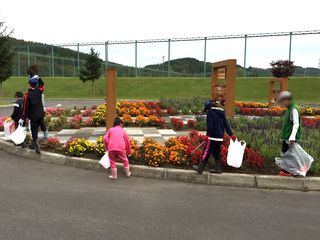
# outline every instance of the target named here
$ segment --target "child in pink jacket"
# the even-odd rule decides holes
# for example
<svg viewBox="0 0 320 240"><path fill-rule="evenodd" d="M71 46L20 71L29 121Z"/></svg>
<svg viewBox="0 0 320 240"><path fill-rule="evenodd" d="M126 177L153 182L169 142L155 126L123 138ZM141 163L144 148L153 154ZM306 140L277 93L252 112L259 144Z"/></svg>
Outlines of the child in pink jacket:
<svg viewBox="0 0 320 240"><path fill-rule="evenodd" d="M121 160L124 166L125 177L130 178L131 174L129 167L129 162L127 156L127 155L131 156L131 150L130 141L128 136L124 130L123 127L123 123L121 119L117 117L114 121L114 127L110 128L107 132L104 137L104 140L105 148L108 152L109 157L110 161L111 170L111 174L108 179L117 179L117 171L116 160L119 159Z"/></svg>

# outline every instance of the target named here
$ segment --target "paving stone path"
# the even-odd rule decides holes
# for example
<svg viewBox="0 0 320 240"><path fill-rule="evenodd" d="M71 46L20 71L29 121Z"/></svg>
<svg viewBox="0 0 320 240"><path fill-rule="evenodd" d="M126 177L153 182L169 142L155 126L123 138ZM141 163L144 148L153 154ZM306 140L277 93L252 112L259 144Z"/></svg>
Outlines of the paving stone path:
<svg viewBox="0 0 320 240"><path fill-rule="evenodd" d="M185 131L179 131L177 132L171 129L159 129L152 127L148 128L124 128L129 136L134 139L139 143L142 143L143 139L147 137L151 138L155 140L160 143L162 143L172 137L180 136L184 136L189 133ZM48 137L58 137L62 144L66 143L70 138L83 138L87 139L92 142L96 142L97 138L105 134L105 128L101 127L102 128L92 128L70 129L64 129L59 132L50 132ZM0 131L0 138L4 138L4 133ZM42 133L40 132L38 137L42 137Z"/></svg>

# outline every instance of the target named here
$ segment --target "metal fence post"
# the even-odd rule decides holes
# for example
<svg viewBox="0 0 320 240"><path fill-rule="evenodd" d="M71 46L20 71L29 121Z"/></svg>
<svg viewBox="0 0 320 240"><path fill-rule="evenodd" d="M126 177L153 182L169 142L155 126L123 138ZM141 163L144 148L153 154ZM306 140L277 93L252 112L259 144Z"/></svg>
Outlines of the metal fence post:
<svg viewBox="0 0 320 240"><path fill-rule="evenodd" d="M289 61L291 61L291 56L292 42L292 32L290 32L289 39Z"/></svg>
<svg viewBox="0 0 320 240"><path fill-rule="evenodd" d="M207 50L207 37L205 37L204 40L204 68L203 77L206 77L206 67L207 61L206 63L206 58L207 52L206 54Z"/></svg>
<svg viewBox="0 0 320 240"><path fill-rule="evenodd" d="M73 59L73 77L76 77L76 62L74 58Z"/></svg>
<svg viewBox="0 0 320 240"><path fill-rule="evenodd" d="M135 77L139 76L138 75L137 62L137 41L135 41Z"/></svg>
<svg viewBox="0 0 320 240"><path fill-rule="evenodd" d="M55 77L54 60L54 48L52 44L51 49L51 66L52 70L51 68L52 77Z"/></svg>
<svg viewBox="0 0 320 240"><path fill-rule="evenodd" d="M246 77L247 76L246 69L246 64L247 50L247 35L245 35L244 40L245 38L244 53L244 60L243 73L243 77Z"/></svg>
<svg viewBox="0 0 320 240"><path fill-rule="evenodd" d="M18 66L17 64L18 70L18 75L19 77L21 73L20 68L20 53L18 50L17 55L17 62Z"/></svg>
<svg viewBox="0 0 320 240"><path fill-rule="evenodd" d="M171 51L171 39L168 39L168 77L171 77L170 61L170 59L171 55L170 57Z"/></svg>
<svg viewBox="0 0 320 240"><path fill-rule="evenodd" d="M28 43L27 48L27 61L29 67L30 65L30 48Z"/></svg>
<svg viewBox="0 0 320 240"><path fill-rule="evenodd" d="M51 64L51 60L50 62L51 58L52 57L48 56L48 74L50 78L51 76L51 69L52 71Z"/></svg>
<svg viewBox="0 0 320 240"><path fill-rule="evenodd" d="M63 78L64 76L64 59L62 56L61 61L61 74Z"/></svg>
<svg viewBox="0 0 320 240"><path fill-rule="evenodd" d="M78 72L77 70L77 76L79 76L80 70L80 45L78 42L77 47L77 68Z"/></svg>
<svg viewBox="0 0 320 240"><path fill-rule="evenodd" d="M108 42L109 41L105 42L105 70L109 69L108 68Z"/></svg>

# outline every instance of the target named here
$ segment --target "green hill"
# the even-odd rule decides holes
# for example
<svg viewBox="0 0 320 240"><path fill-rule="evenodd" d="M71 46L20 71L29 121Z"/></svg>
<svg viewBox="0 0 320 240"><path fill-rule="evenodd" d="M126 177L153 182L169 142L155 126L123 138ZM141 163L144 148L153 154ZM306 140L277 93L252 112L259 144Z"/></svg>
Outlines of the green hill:
<svg viewBox="0 0 320 240"><path fill-rule="evenodd" d="M78 55L77 51L70 49L61 47L53 46L53 59L52 56L52 46L47 44L35 42L30 42L12 38L11 41L13 49L15 53L15 57L13 69L13 76L25 76L28 63L28 45L29 47L29 60L30 64L39 64L41 73L44 76L74 77L78 75ZM170 61L171 77L197 76L203 76L204 68L204 62L193 58L182 58L178 59L174 59ZM138 76L147 77L164 77L168 76L167 72L168 68L168 62L164 62L163 64L158 64L148 65L142 68L137 69ZM134 67L128 66L113 62L109 62L108 65L117 68L118 76L125 77L131 77L135 76L136 71ZM250 66L246 70L248 77L267 77L271 76L270 69L259 68ZM294 76L320 76L320 69L314 68L309 68L297 67ZM206 62L206 76L211 76L211 62ZM79 52L80 66L85 60L87 54ZM243 67L238 64L237 75L239 76L243 76ZM54 71L52 71L52 64L54 64Z"/></svg>
<svg viewBox="0 0 320 240"><path fill-rule="evenodd" d="M56 76L71 77L77 76L78 72L78 52L74 50L66 48L61 47L53 46L53 59L52 56L52 47L51 45L35 42L26 41L12 38L11 40L11 44L15 53L15 58L13 68L13 76L25 76L28 65L28 47L29 49L29 60L30 64L39 64L41 73L44 76ZM121 73L126 76L134 76L135 71L133 67L124 66L124 65L112 62L109 62L109 66L112 66L117 68L119 74L121 75ZM87 54L80 52L79 55L80 63L80 67L82 63L83 64L86 58ZM52 71L52 61L54 61L54 71Z"/></svg>

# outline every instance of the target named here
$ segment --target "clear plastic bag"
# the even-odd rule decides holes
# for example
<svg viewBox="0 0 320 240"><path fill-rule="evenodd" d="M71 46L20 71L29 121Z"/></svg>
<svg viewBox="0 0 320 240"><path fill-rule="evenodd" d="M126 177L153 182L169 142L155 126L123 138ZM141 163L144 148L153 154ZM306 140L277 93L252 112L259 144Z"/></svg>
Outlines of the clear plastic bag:
<svg viewBox="0 0 320 240"><path fill-rule="evenodd" d="M306 176L306 174L309 170L314 160L315 159L306 152L304 150L299 144L295 143L289 145L289 150L280 157L275 158L275 162L280 168L289 172L293 174L294 175Z"/></svg>
<svg viewBox="0 0 320 240"><path fill-rule="evenodd" d="M246 142L244 141L238 141L237 139L234 141L230 140L230 144L228 149L227 162L228 165L233 167L236 168L240 168L242 164L244 153L246 146Z"/></svg>

